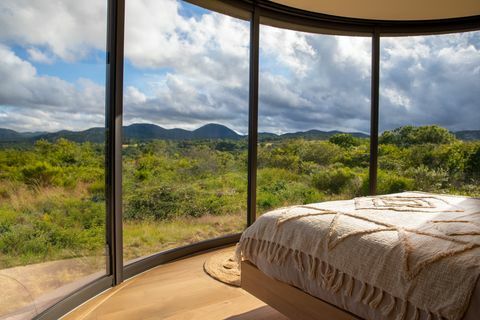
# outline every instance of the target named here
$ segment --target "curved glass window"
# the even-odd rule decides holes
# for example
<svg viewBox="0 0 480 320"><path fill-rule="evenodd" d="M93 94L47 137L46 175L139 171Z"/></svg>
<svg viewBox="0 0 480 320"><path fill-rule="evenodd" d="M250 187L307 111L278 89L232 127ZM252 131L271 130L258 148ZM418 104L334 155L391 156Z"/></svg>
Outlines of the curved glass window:
<svg viewBox="0 0 480 320"><path fill-rule="evenodd" d="M0 147L0 318L30 319L77 289L106 274L105 249L105 157L104 153L105 89L106 1L32 1L15 1L4 0L0 5Z"/></svg>
<svg viewBox="0 0 480 320"><path fill-rule="evenodd" d="M444 35L388 38L381 38L380 111L380 138L378 184L378 193L388 193L406 190L419 190L433 192L474 195L478 196L480 192L479 183L480 133L480 31Z"/></svg>
<svg viewBox="0 0 480 320"><path fill-rule="evenodd" d="M372 59L372 37L318 34L327 31L306 15L305 26L297 26L301 12L270 10L267 3L260 5L261 23L312 31L308 33L263 25L253 25L260 28L259 47L250 49L250 13L256 20L258 11L241 1L192 1L224 13L211 11L181 0L76 1L72 0L4 0L0 1L0 309L0 318L30 319L43 312L49 317L96 293L156 264L236 239L234 235L194 246L180 247L241 232L247 224L247 188L249 116L258 111L258 152L256 161L256 210L259 214L285 206L351 198L369 193L369 168L378 160L377 194L386 194L411 190L480 196L480 31L438 35L390 37L381 36L380 60L379 147L378 159L370 159L371 92ZM403 32L401 23L351 22L324 18L327 26L362 34L375 31ZM118 175L119 120L123 120L122 176L105 177L105 172ZM249 66L259 49L259 101L248 100L255 97L256 65ZM409 22L407 32L422 32L424 26L445 27L431 22ZM470 16L451 28L470 27L479 21ZM123 221L119 226L117 200L121 188ZM107 21L109 25L108 45L113 47L106 62ZM123 110L118 104L119 90L123 90ZM105 109L116 111L107 114L108 132L105 127ZM124 78L121 74L117 61L124 62ZM120 38L125 13L125 39ZM107 159L104 137L109 139ZM110 78L105 86L106 69Z"/></svg>
<svg viewBox="0 0 480 320"><path fill-rule="evenodd" d="M127 0L126 5L124 104L123 194L124 204L124 260L128 261L153 254L167 249L239 232L244 228L246 219L249 48L249 22L206 10L183 1L167 0L143 1Z"/></svg>
<svg viewBox="0 0 480 320"><path fill-rule="evenodd" d="M262 25L260 31L259 120L259 136L257 181L257 207L260 214L267 210L288 205L312 203L327 200L350 198L368 192L371 65L371 38L313 34L276 28Z"/></svg>

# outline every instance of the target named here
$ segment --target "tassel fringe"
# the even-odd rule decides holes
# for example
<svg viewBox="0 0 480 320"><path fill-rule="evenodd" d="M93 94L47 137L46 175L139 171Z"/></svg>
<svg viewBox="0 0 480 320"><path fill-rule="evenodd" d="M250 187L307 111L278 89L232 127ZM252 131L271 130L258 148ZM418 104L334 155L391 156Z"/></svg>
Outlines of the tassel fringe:
<svg viewBox="0 0 480 320"><path fill-rule="evenodd" d="M361 287L357 294L355 299L373 309L379 309L385 317L390 315L396 307L398 303L401 303L399 312L395 320L407 320L409 304L407 300L399 299L391 295L387 294L381 289L359 280L348 274L344 273L328 263L301 251L290 249L269 241L250 238L243 238L237 246L236 251L236 258L239 263L244 257L253 257L259 255L265 256L268 262L280 265L284 265L288 259L292 259L296 268L301 272L305 272L311 280L316 280L320 282L321 287L333 293L337 293L341 292L346 296L352 296L354 292L355 282L357 281L361 282ZM442 315L434 313L424 308L423 309L427 315L426 320L443 319ZM419 320L420 316L420 309L411 305L409 306L413 307L409 320ZM384 301L385 296L389 297L389 301Z"/></svg>
<svg viewBox="0 0 480 320"><path fill-rule="evenodd" d="M369 304L370 308L375 309L377 309L383 299L384 294L383 290L379 289L379 293L378 293L376 298L372 300Z"/></svg>
<svg viewBox="0 0 480 320"><path fill-rule="evenodd" d="M365 297L362 301L362 303L368 305L373 297L375 292L375 287L371 286L368 286L372 289L368 292L368 290L366 291L369 293L367 293Z"/></svg>
<svg viewBox="0 0 480 320"><path fill-rule="evenodd" d="M412 316L412 320L418 320L419 318L419 310L420 309L416 308L415 307L414 312Z"/></svg>
<svg viewBox="0 0 480 320"><path fill-rule="evenodd" d="M348 278L346 286L345 291L346 296L352 296L353 289L354 285L354 280L352 276L347 275L347 279Z"/></svg>
<svg viewBox="0 0 480 320"><path fill-rule="evenodd" d="M384 316L388 316L393 310L395 308L396 300L394 296L390 296L390 303L389 303L382 308L382 310L381 310Z"/></svg>
<svg viewBox="0 0 480 320"><path fill-rule="evenodd" d="M357 301L359 302L363 300L363 296L364 296L366 289L366 285L367 287L366 283L362 282L362 285L360 290L358 294L358 298Z"/></svg>
<svg viewBox="0 0 480 320"><path fill-rule="evenodd" d="M408 308L408 304L407 301L403 300L402 301L401 308L400 312L396 318L395 320L405 320L405 319L407 312Z"/></svg>

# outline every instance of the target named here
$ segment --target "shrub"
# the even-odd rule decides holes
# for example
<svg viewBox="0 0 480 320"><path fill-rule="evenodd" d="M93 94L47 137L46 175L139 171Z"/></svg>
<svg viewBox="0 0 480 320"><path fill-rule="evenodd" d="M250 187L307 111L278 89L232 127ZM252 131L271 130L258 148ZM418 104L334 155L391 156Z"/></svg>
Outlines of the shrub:
<svg viewBox="0 0 480 320"><path fill-rule="evenodd" d="M303 162L312 162L321 165L328 165L333 163L336 158L340 156L344 152L341 148L334 144L324 141L311 141L303 143L300 152L300 157Z"/></svg>
<svg viewBox="0 0 480 320"><path fill-rule="evenodd" d="M434 170L430 169L424 165L420 165L422 166L409 168L405 173L408 177L414 180L414 187L416 190L427 191L437 191L442 189L448 182L448 173L442 169Z"/></svg>
<svg viewBox="0 0 480 320"><path fill-rule="evenodd" d="M316 189L308 185L310 180L308 176L301 176L291 171L283 169L266 168L258 170L257 193L257 204L260 213L272 208L298 204L302 204L320 201L324 197Z"/></svg>
<svg viewBox="0 0 480 320"><path fill-rule="evenodd" d="M390 131L383 132L379 138L379 144L394 144L398 146L408 147L408 146L420 144L447 144L456 140L454 135L444 128L436 125L431 125L427 126L422 126L418 127L410 126L403 126Z"/></svg>
<svg viewBox="0 0 480 320"><path fill-rule="evenodd" d="M355 167L365 168L369 167L370 156L370 152L368 149L369 145L361 145L361 146L349 149L348 152L343 153L343 156L339 158L338 162L342 163L344 165L352 168Z"/></svg>
<svg viewBox="0 0 480 320"><path fill-rule="evenodd" d="M465 170L466 174L471 178L478 179L480 179L480 145L478 145L474 151L474 152L469 155L466 161Z"/></svg>
<svg viewBox="0 0 480 320"><path fill-rule="evenodd" d="M60 174L60 169L52 166L48 163L44 162L37 162L33 164L25 166L21 171L23 176L23 180L27 185L38 186L47 186L54 185L56 180Z"/></svg>
<svg viewBox="0 0 480 320"><path fill-rule="evenodd" d="M349 148L354 146L358 146L360 143L357 139L350 134L343 133L339 133L334 135L329 138L329 142L333 144L337 145L343 148Z"/></svg>
<svg viewBox="0 0 480 320"><path fill-rule="evenodd" d="M159 187L145 188L138 189L130 195L125 207L125 219L144 219L148 218L159 219L168 219L173 217L178 214L179 208L179 204L181 200L177 192L173 187L165 186L157 186Z"/></svg>
<svg viewBox="0 0 480 320"><path fill-rule="evenodd" d="M351 169L343 167L338 168L328 168L321 171L314 175L312 179L312 183L317 189L321 191L325 191L332 194L339 194L344 188L348 186L351 181L355 178L355 173Z"/></svg>
<svg viewBox="0 0 480 320"><path fill-rule="evenodd" d="M411 190L413 190L414 184L414 180L410 178L400 176L394 172L379 169L377 173L377 194L383 194L396 193ZM362 190L364 194L369 194L369 179L370 178L366 177L363 182L362 186Z"/></svg>
<svg viewBox="0 0 480 320"><path fill-rule="evenodd" d="M92 200L96 202L105 200L105 194L106 190L105 186L105 182L104 180L100 180L93 183L88 186L88 190L91 195Z"/></svg>

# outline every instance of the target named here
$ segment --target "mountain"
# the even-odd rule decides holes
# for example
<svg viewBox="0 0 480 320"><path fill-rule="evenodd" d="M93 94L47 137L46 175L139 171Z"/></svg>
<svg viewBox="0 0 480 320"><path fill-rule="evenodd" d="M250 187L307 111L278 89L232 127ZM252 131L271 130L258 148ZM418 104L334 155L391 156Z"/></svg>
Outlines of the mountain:
<svg viewBox="0 0 480 320"><path fill-rule="evenodd" d="M0 140L3 141L16 141L24 139L24 137L19 133L13 130L0 128Z"/></svg>
<svg viewBox="0 0 480 320"><path fill-rule="evenodd" d="M232 130L222 125L216 124L207 124L193 131L175 128L173 129L166 129L153 124L132 124L123 128L124 140L140 140L144 141L158 139L175 140L198 139L238 139L243 137ZM0 142L33 142L37 140L44 139L50 141L54 141L63 138L77 142L88 142L100 143L105 141L105 129L96 127L81 131L76 131L62 130L57 132L47 133L42 132L34 133L21 133L8 129L0 129Z"/></svg>
<svg viewBox="0 0 480 320"><path fill-rule="evenodd" d="M454 135L458 138L456 139L465 140L480 140L480 130L463 130L465 131L460 131L454 132Z"/></svg>
<svg viewBox="0 0 480 320"><path fill-rule="evenodd" d="M105 129L96 127L92 128L82 131L76 131L62 130L57 132L49 133L45 133L33 136L28 138L27 140L34 141L43 139L50 141L54 141L62 138L77 142L89 142L100 143L105 141Z"/></svg>
<svg viewBox="0 0 480 320"><path fill-rule="evenodd" d="M176 140L201 139L238 139L246 137L238 134L224 125L210 123L192 131L176 128L172 129L168 129L152 124L132 124L123 128L124 140L132 140L145 141L157 139ZM0 143L6 143L8 144L20 142L29 143L42 139L53 141L62 138L77 142L88 142L100 143L105 141L105 128L94 127L83 131L75 131L63 130L56 132L49 133L43 132L27 132L21 133L13 130L0 128ZM259 132L259 140L263 141L268 140L290 139L295 138L314 139L325 140L336 134L345 132L337 131L331 131L309 130L302 132L287 133L279 135L273 133L263 132ZM467 140L480 140L480 130L467 130L465 131L459 131L454 133L458 139ZM359 138L368 138L368 135L360 132L352 132L348 133Z"/></svg>
<svg viewBox="0 0 480 320"><path fill-rule="evenodd" d="M326 140L332 136L336 134L346 133L359 138L367 138L370 136L364 133L356 132L343 132L334 130L334 131L307 130L309 131L300 132L288 133L279 135L267 132L263 132L259 133L259 140L269 140L288 139L301 138L305 139Z"/></svg>
<svg viewBox="0 0 480 320"><path fill-rule="evenodd" d="M151 124L132 124L132 125L124 127L124 138L127 140L141 140L164 139L174 140L197 139L237 139L243 137L230 129L222 125L216 124L207 124L193 131L190 131L183 129L176 128L172 129L167 129Z"/></svg>
<svg viewBox="0 0 480 320"><path fill-rule="evenodd" d="M237 139L242 137L232 130L222 125L216 124L207 124L197 129L192 132L193 137L201 137L204 139L217 139L221 138L226 139Z"/></svg>
<svg viewBox="0 0 480 320"><path fill-rule="evenodd" d="M187 130L181 129L166 129L156 125L152 124L132 124L123 128L124 140L141 140L164 139L186 139L190 138L191 132Z"/></svg>
<svg viewBox="0 0 480 320"><path fill-rule="evenodd" d="M355 137L360 138L367 138L370 136L368 135L363 133L357 132L343 132L335 130L331 131L309 130L309 131L302 132L288 133L281 135L284 138L294 138L317 139L327 139L336 134L346 133L350 134Z"/></svg>

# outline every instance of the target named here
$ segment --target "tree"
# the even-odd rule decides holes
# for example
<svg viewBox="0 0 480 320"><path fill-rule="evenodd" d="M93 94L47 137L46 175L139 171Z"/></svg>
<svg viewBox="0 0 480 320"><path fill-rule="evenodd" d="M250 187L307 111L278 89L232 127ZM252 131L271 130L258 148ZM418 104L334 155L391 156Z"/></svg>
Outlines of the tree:
<svg viewBox="0 0 480 320"><path fill-rule="evenodd" d="M453 142L456 140L453 134L444 128L436 125L431 125L427 126L422 126L418 127L410 126L403 126L390 131L383 132L379 139L379 144L393 144L398 146L407 147L412 145L429 144L448 144Z"/></svg>
<svg viewBox="0 0 480 320"><path fill-rule="evenodd" d="M359 145L359 141L354 137L350 134L340 133L341 134L336 134L332 136L329 138L329 142L337 145L344 148L349 148L353 146L357 146Z"/></svg>
<svg viewBox="0 0 480 320"><path fill-rule="evenodd" d="M466 164L465 172L470 176L473 178L480 178L480 146L478 146L475 151L469 156L467 161Z"/></svg>

